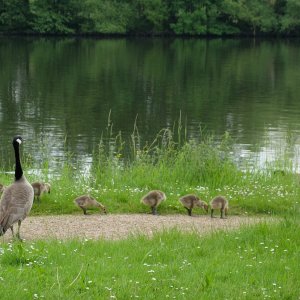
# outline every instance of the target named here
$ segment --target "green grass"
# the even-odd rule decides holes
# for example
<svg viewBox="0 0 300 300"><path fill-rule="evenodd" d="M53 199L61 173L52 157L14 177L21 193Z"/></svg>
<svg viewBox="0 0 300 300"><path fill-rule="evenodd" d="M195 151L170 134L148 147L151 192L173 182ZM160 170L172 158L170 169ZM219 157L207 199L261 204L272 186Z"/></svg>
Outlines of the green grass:
<svg viewBox="0 0 300 300"><path fill-rule="evenodd" d="M68 153L54 173L59 176L52 177L52 160L45 160L40 169L40 177L27 174L29 181L43 180L52 184L51 194L44 194L40 203L34 203L31 215L67 214L82 214L73 203L73 199L82 194L89 193L103 203L110 213L143 213L149 210L140 203L140 197L151 189L162 189L168 198L159 208L160 214L187 213L177 199L182 195L193 192L206 201L221 193L230 200L229 214L248 215L264 214L277 216L278 222L271 224L261 224L230 232L220 232L201 237L195 233L185 234L175 231L156 234L150 239L144 236L132 237L122 241L111 241L73 240L67 241L47 240L7 243L0 239L0 283L1 299L106 299L266 299L299 299L300 258L299 253L300 238L299 231L299 221L295 220L299 213L300 185L298 175L294 174L287 155L279 156L276 162L263 171L246 165L242 170L233 163L231 148L232 142L227 134L219 143L209 136L199 140L175 142L169 131L162 131L152 143L143 145L133 133L132 142L128 146L131 150L126 152L120 136L116 137L112 151L106 143L100 142L99 149L95 150L91 172L86 174L80 172L80 165ZM22 159L25 170L36 169L36 163L27 157ZM13 175L0 172L0 182L8 184L12 181ZM196 214L205 213L199 209ZM285 172L273 172L278 169Z"/></svg>
<svg viewBox="0 0 300 300"><path fill-rule="evenodd" d="M62 242L58 241L43 241L6 244L0 244L0 281L1 299L131 299L135 298L146 299L299 299L300 295L300 262L299 247L300 243L299 222L292 218L273 224L259 224L252 227L244 227L240 230L228 232L218 232L201 238L195 233L185 234L174 231L157 234L150 239L143 236L133 237L120 241L110 241L74 240Z"/></svg>
<svg viewBox="0 0 300 300"><path fill-rule="evenodd" d="M140 203L140 198L151 189L161 189L166 193L167 199L159 208L160 214L186 213L177 199L186 193L195 193L203 200L208 202L215 196L220 194L228 198L230 202L230 214L261 214L284 215L300 211L299 201L300 195L300 177L293 172L291 164L286 153L280 154L275 162L266 169L262 170L245 165L242 170L233 162L232 151L233 143L227 133L219 143L211 136L202 136L197 140L188 141L184 138L176 139L181 141L174 142L174 133L168 130L162 130L152 143L142 143L137 133L133 133L131 141L123 141L120 134L113 139L101 140L98 148L94 150L93 162L89 174L81 172L81 165L68 153L53 171L53 161L47 159L46 153L44 163L38 167L32 159L26 157L22 159L25 170L38 169L41 176L27 174L27 178L31 181L41 180L50 182L52 187L51 194L43 195L41 203L34 203L31 215L82 213L73 205L73 201L78 195L89 193L105 205L110 213L143 213L149 210ZM6 184L12 183L13 175L0 172L0 182ZM278 169L285 171L273 173ZM42 149L48 148L42 145Z"/></svg>

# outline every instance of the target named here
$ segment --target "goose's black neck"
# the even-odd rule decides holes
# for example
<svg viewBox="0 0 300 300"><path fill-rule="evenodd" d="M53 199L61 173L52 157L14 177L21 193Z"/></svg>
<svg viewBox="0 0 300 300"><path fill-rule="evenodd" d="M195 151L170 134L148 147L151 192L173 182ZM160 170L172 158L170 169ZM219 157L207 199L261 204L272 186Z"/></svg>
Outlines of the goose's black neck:
<svg viewBox="0 0 300 300"><path fill-rule="evenodd" d="M19 180L23 176L23 172L20 160L19 145L19 143L18 142L14 142L13 144L15 152L15 161L16 165L15 166L15 180Z"/></svg>

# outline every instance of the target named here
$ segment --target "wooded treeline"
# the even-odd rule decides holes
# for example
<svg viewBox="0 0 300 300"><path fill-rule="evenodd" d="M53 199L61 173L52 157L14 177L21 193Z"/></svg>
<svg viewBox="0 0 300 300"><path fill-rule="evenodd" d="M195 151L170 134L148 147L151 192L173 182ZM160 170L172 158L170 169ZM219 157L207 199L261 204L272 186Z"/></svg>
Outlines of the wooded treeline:
<svg viewBox="0 0 300 300"><path fill-rule="evenodd" d="M0 0L0 33L57 34L135 34L158 35L168 34L173 35L196 35L211 36L234 35L300 35L300 0L172 0Z"/></svg>

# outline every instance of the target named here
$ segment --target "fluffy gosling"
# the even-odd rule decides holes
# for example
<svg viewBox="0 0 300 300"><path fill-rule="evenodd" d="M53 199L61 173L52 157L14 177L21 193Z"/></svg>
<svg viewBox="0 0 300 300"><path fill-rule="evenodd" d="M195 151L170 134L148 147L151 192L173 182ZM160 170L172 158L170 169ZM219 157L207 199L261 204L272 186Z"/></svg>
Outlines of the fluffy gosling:
<svg viewBox="0 0 300 300"><path fill-rule="evenodd" d="M208 212L208 204L204 201L200 200L197 196L192 194L188 194L180 198L179 200L188 212L188 216L192 216L192 209L195 207L199 207L203 209L207 212Z"/></svg>
<svg viewBox="0 0 300 300"><path fill-rule="evenodd" d="M151 207L151 211L153 215L157 215L157 208L161 202L166 200L166 196L165 193L159 190L152 190L144 196L142 197L141 202L141 203L145 203L144 204Z"/></svg>
<svg viewBox="0 0 300 300"><path fill-rule="evenodd" d="M43 193L50 193L51 187L49 183L39 182L34 182L31 184L34 190L34 198L38 200L40 203L40 198Z"/></svg>
<svg viewBox="0 0 300 300"><path fill-rule="evenodd" d="M87 209L94 207L99 207L101 212L101 210L106 214L107 212L106 207L92 197L88 195L83 195L78 197L74 200L74 204L81 208L83 211L84 215L87 215Z"/></svg>
<svg viewBox="0 0 300 300"><path fill-rule="evenodd" d="M215 208L216 209L220 209L221 214L221 218L224 219L226 217L227 217L228 208L229 208L228 204L228 200L225 197L221 196L217 196L210 202L211 208L211 218L214 218L213 213Z"/></svg>

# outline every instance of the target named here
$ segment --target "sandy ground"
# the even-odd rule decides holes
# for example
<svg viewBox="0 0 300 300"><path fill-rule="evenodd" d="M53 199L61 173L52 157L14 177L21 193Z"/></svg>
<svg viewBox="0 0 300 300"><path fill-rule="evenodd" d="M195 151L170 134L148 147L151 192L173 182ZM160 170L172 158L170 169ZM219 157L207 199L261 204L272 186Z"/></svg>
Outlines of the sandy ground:
<svg viewBox="0 0 300 300"><path fill-rule="evenodd" d="M228 219L224 219L216 218L212 219L208 216L196 216L190 217L186 215L176 215L156 216L145 214L112 214L104 215L96 214L86 215L80 215L42 216L29 217L23 221L20 232L22 238L26 240L45 239L59 239L78 238L97 239L101 238L108 239L122 239L131 235L142 234L152 235L153 233L164 230L174 228L188 232L195 231L200 234L204 234L216 230L224 229L228 230L237 228L243 224L253 224L267 219L265 218L229 216ZM12 239L11 231L7 230L3 240L8 241Z"/></svg>

